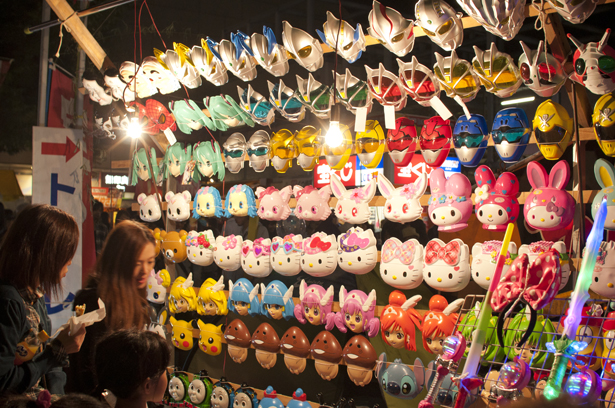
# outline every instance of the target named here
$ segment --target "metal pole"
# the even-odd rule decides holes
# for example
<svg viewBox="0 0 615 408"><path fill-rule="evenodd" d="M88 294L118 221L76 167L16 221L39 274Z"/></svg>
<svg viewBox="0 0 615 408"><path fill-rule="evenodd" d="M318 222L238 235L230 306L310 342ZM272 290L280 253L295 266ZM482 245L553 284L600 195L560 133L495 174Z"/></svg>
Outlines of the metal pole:
<svg viewBox="0 0 615 408"><path fill-rule="evenodd" d="M83 119L83 115L85 115L84 108L84 95L80 92L75 92L76 96L75 111L76 122L75 125L77 129L82 128L84 122ZM80 85L82 84L83 75L85 71L86 57L85 51L80 47L79 50L79 62L77 76L77 84ZM88 3L88 0L80 0L80 7L86 7ZM87 28L87 16L83 19L83 23Z"/></svg>
<svg viewBox="0 0 615 408"><path fill-rule="evenodd" d="M46 122L46 111L48 80L48 70L49 64L48 59L49 37L49 29L44 29L41 34L40 58L39 61L39 85L38 108L37 122L38 126L45 126ZM43 2L42 17L42 21L47 21L50 17L50 7L46 1Z"/></svg>

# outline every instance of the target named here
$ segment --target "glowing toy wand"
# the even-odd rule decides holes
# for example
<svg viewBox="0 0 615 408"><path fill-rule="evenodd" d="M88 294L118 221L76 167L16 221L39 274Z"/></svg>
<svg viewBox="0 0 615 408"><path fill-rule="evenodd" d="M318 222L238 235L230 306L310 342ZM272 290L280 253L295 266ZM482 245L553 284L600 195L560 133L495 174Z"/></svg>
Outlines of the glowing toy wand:
<svg viewBox="0 0 615 408"><path fill-rule="evenodd" d="M563 338L547 344L547 349L555 355L553 367L543 394L546 399L551 400L557 398L560 394L563 380L570 357L587 347L587 343L575 341L576 333L582 317L581 312L585 302L589 297L589 289L593 272L602 240L605 221L607 213L606 196L602 201L594 219L593 225L586 244L586 251L583 258L578 278L572 294L564 329Z"/></svg>

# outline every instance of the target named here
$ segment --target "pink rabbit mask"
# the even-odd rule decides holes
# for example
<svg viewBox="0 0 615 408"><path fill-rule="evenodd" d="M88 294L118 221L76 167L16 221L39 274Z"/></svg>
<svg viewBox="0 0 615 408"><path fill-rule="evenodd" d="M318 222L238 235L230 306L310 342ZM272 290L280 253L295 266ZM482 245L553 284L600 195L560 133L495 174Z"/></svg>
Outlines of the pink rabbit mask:
<svg viewBox="0 0 615 408"><path fill-rule="evenodd" d="M375 194L376 188L376 181L373 177L365 187L358 187L351 190L347 190L340 180L335 174L331 174L331 180L330 184L332 192L338 200L335 209L336 216L346 222L352 224L362 224L368 221L370 214L369 203Z"/></svg>
<svg viewBox="0 0 615 408"><path fill-rule="evenodd" d="M480 165L475 172L475 178L478 186L475 190L475 207L477 219L483 224L483 229L489 230L502 231L506 229L508 223L516 221L519 213L519 204L517 197L519 190L519 185L517 177L513 174L509 172L505 172L498 177L497 182L491 169L484 165Z"/></svg>
<svg viewBox="0 0 615 408"><path fill-rule="evenodd" d="M423 173L414 183L408 184L396 189L388 179L382 175L378 175L378 188L380 192L386 199L384 211L384 216L391 221L400 223L404 223L414 221L420 218L423 210L420 202L420 198L424 193L427 187L428 181L427 173Z"/></svg>
<svg viewBox="0 0 615 408"><path fill-rule="evenodd" d="M471 184L468 178L464 175L459 173L455 173L447 180L443 169L437 168L430 174L429 183L431 191L431 196L428 203L428 209L429 217L433 224L438 226L438 231L455 232L463 229L467 227L467 223L472 213L473 206L471 200Z"/></svg>

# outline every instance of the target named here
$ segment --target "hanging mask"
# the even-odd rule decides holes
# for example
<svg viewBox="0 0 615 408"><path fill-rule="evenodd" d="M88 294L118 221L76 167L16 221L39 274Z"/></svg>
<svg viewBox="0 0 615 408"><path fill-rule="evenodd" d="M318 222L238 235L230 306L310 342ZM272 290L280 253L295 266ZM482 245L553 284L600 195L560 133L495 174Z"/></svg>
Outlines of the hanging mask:
<svg viewBox="0 0 615 408"><path fill-rule="evenodd" d="M119 77L119 72L115 68L111 68L106 70L104 76L104 80L105 86L109 88L114 99L117 100L122 100L127 99L126 102L130 102L134 100L134 93L129 91L123 92L126 90L127 84L122 81Z"/></svg>
<svg viewBox="0 0 615 408"><path fill-rule="evenodd" d="M381 161L385 146L385 136L381 124L376 120L368 120L365 126L365 130L356 134L355 150L362 165L369 169L370 168L376 168Z"/></svg>
<svg viewBox="0 0 615 408"><path fill-rule="evenodd" d="M416 149L417 135L414 121L404 117L396 118L395 125L395 129L389 129L387 133L386 142L390 157L392 161L396 166L403 167L407 166L411 161Z"/></svg>
<svg viewBox="0 0 615 408"><path fill-rule="evenodd" d="M269 164L270 152L270 136L265 130L257 130L250 138L247 144L247 152L249 159L249 166L253 168L255 172L263 172Z"/></svg>
<svg viewBox="0 0 615 408"><path fill-rule="evenodd" d="M148 134L154 134L159 133L155 130L155 126L154 122L149 119L145 106L137 102L131 102L128 106L128 110L135 113L133 114L138 118L138 122L140 126L142 131Z"/></svg>
<svg viewBox="0 0 615 408"><path fill-rule="evenodd" d="M297 63L309 71L314 72L322 67L324 61L322 48L320 43L313 37L308 34L304 31L293 27L286 21L284 21L282 37L283 43L287 51Z"/></svg>
<svg viewBox="0 0 615 408"><path fill-rule="evenodd" d="M173 116L162 103L159 102L154 99L148 99L145 106L146 114L153 126L152 130L152 134L156 134L165 131L167 128L174 132L177 128L174 117Z"/></svg>
<svg viewBox="0 0 615 408"><path fill-rule="evenodd" d="M489 138L489 134L486 121L482 115L473 114L468 118L464 115L457 120L453 131L453 143L456 154L463 166L470 167L476 167L479 163L485 153Z"/></svg>
<svg viewBox="0 0 615 408"><path fill-rule="evenodd" d="M316 30L321 40L328 45L334 52L336 48L339 55L350 63L353 63L361 57L362 52L366 50L365 38L360 24L357 25L355 30L345 21L337 19L330 11L327 11L327 20L323 25L323 31Z"/></svg>
<svg viewBox="0 0 615 408"><path fill-rule="evenodd" d="M277 77L285 76L289 71L288 56L285 48L280 44L278 44L274 33L272 29L266 26L263 26L263 34L253 33L250 40L250 45L257 63L264 69L271 74Z"/></svg>
<svg viewBox="0 0 615 408"><path fill-rule="evenodd" d="M549 99L538 106L533 122L534 133L539 148L544 157L549 160L557 160L562 156L569 143L573 133L573 121L569 116L567 111L562 105L555 103Z"/></svg>
<svg viewBox="0 0 615 408"><path fill-rule="evenodd" d="M367 74L367 81L370 93L381 105L394 105L396 112L404 108L406 104L407 95L398 77L385 69L382 63L380 63L378 69L373 70L366 65L365 67Z"/></svg>
<svg viewBox="0 0 615 408"><path fill-rule="evenodd" d="M399 77L404 89L413 100L423 106L430 106L432 97L439 97L441 90L439 81L435 77L432 71L427 67L419 63L414 55L411 62L404 62L397 58L399 69Z"/></svg>
<svg viewBox="0 0 615 408"><path fill-rule="evenodd" d="M593 13L598 2L593 0L549 0L549 5L555 9L564 19L574 24L578 24L582 23Z"/></svg>
<svg viewBox="0 0 615 408"><path fill-rule="evenodd" d="M353 146L353 138L349 128L345 125L340 123L340 131L342 134L343 139L341 144L336 147L331 147L325 142L323 146L323 151L328 165L334 170L340 170L344 168L350 157Z"/></svg>
<svg viewBox="0 0 615 408"><path fill-rule="evenodd" d="M598 99L595 105L594 111L592 116L594 132L599 145L605 154L612 157L615 156L615 126L613 126L615 118L615 99L612 94L607 94Z"/></svg>
<svg viewBox="0 0 615 408"><path fill-rule="evenodd" d="M226 141L223 145L223 152L225 160L225 166L230 172L235 174L242 170L244 165L244 156L246 152L246 143L244 135L240 133L233 133Z"/></svg>
<svg viewBox="0 0 615 408"><path fill-rule="evenodd" d="M532 51L522 40L520 43L524 52L519 58L518 63L520 73L525 85L541 97L550 97L558 93L560 89L568 77L565 73L561 64L553 55L544 53L544 42L541 40L536 51Z"/></svg>
<svg viewBox="0 0 615 408"><path fill-rule="evenodd" d="M113 131L113 123L110 116L110 111L109 107L105 106L106 107L99 107L94 113L94 122L95 128L94 135L98 138L104 138L108 137L114 139L116 137Z"/></svg>
<svg viewBox="0 0 615 408"><path fill-rule="evenodd" d="M487 91L501 98L506 98L511 96L516 93L517 89L521 86L522 80L518 69L510 55L498 51L493 41L488 51L482 51L477 46L473 46L476 56L472 61L474 71Z"/></svg>
<svg viewBox="0 0 615 408"><path fill-rule="evenodd" d="M446 51L452 51L461 45L463 41L463 26L460 19L463 14L454 12L456 11L448 4L441 0L419 0L415 5L415 24L421 27L427 36L436 44Z"/></svg>
<svg viewBox="0 0 615 408"><path fill-rule="evenodd" d="M525 0L486 1L466 0L458 0L458 3L461 7L468 15L476 20L486 30L493 35L498 36L507 41L512 40L519 31L525 18Z"/></svg>
<svg viewBox="0 0 615 408"><path fill-rule="evenodd" d="M435 168L440 167L446 159L450 150L452 132L449 120L444 120L439 116L435 116L425 120L419 139L421 151L425 161L430 167Z"/></svg>
<svg viewBox="0 0 615 408"><path fill-rule="evenodd" d="M568 35L569 39L574 43L577 48L574 54L573 60L574 66L574 73L571 78L583 85L591 92L598 95L603 95L615 90L615 50L607 44L611 29L607 29L600 42L590 42L584 45L571 35Z"/></svg>
<svg viewBox="0 0 615 408"><path fill-rule="evenodd" d="M250 84L246 90L238 86L239 102L242 109L249 114L253 121L264 126L269 126L275 121L275 110L273 105L264 97L259 93L253 90Z"/></svg>
<svg viewBox="0 0 615 408"><path fill-rule="evenodd" d="M272 165L278 173L285 173L289 167L292 167L292 161L297 155L297 147L294 141L294 134L286 129L282 129L277 132L273 133L271 138L272 160Z"/></svg>
<svg viewBox="0 0 615 408"><path fill-rule="evenodd" d="M321 130L308 125L302 128L295 136L295 140L298 150L297 164L305 171L312 171L318 163L322 148L322 142Z"/></svg>
<svg viewBox="0 0 615 408"><path fill-rule="evenodd" d="M191 53L191 57L195 67L202 77L214 85L219 86L226 84L228 81L227 69L223 62L216 57L218 50L217 46L212 45L211 48L209 43L205 40L201 38L201 46L193 46ZM216 52L215 55L212 49Z"/></svg>
<svg viewBox="0 0 615 408"><path fill-rule="evenodd" d="M179 81L171 74L171 72L164 68L158 59L152 56L144 57L141 67L144 76L158 88L161 94L169 94L181 88Z"/></svg>
<svg viewBox="0 0 615 408"><path fill-rule="evenodd" d="M124 103L116 101L111 104L111 109L109 114L111 118L112 122L114 128L118 128L122 129L127 130L128 126L130 122Z"/></svg>
<svg viewBox="0 0 615 408"><path fill-rule="evenodd" d="M452 51L450 57L443 57L439 54L435 53L437 62L434 66L434 73L449 97L452 98L459 96L463 102L468 102L474 99L480 88L480 80L472 68L471 64L468 61L458 58L456 52Z"/></svg>
<svg viewBox="0 0 615 408"><path fill-rule="evenodd" d="M523 109L515 108L508 108L499 111L495 117L491 133L495 148L502 161L506 163L513 163L520 160L526 148L532 132L529 120Z"/></svg>
<svg viewBox="0 0 615 408"><path fill-rule="evenodd" d="M348 68L346 68L345 74L339 74L333 70L336 82L336 99L344 105L346 109L356 115L358 108L367 108L367 114L371 113L372 99L367 83L352 75L352 74Z"/></svg>
<svg viewBox="0 0 615 408"><path fill-rule="evenodd" d="M199 87L202 83L200 75L193 63L190 56L190 50L183 44L174 42L173 44L174 50L166 50L166 52L162 52L161 50L154 48L154 54L163 67L169 70L171 73L177 80L188 88L193 89Z"/></svg>
<svg viewBox="0 0 615 408"><path fill-rule="evenodd" d="M103 79L96 75L90 73L86 73L83 77L82 81L85 89L87 91L91 101L96 103L102 106L109 105L113 102L113 98L109 90L108 94L104 87Z"/></svg>
<svg viewBox="0 0 615 408"><path fill-rule="evenodd" d="M158 92L157 88L145 77L140 69L139 65L129 61L125 61L120 67L119 71L120 79L127 84L127 88L124 93L124 101L128 103L128 99L133 100L135 99L134 94L136 93L139 98L143 99L153 95ZM132 95L128 94L132 93Z"/></svg>
<svg viewBox="0 0 615 408"><path fill-rule="evenodd" d="M224 39L218 44L208 37L207 42L212 45L210 48L216 57L223 62L227 70L245 82L253 80L257 76L256 63L253 57L253 53L247 42L249 42L249 37L240 31L236 33L231 33L231 41Z"/></svg>
<svg viewBox="0 0 615 408"><path fill-rule="evenodd" d="M297 75L297 92L301 98L301 102L317 117L321 119L328 119L330 115L332 99L330 86L324 85L314 79L311 73L309 73L307 81Z"/></svg>
<svg viewBox="0 0 615 408"><path fill-rule="evenodd" d="M402 57L409 53L413 48L415 37L413 32L414 24L412 20L405 19L400 13L393 9L382 5L379 1L374 0L373 5L368 17L370 25L367 29L368 33L382 44L387 49L398 56Z"/></svg>
<svg viewBox="0 0 615 408"><path fill-rule="evenodd" d="M267 81L270 94L269 100L280 114L290 122L299 122L303 120L305 116L305 107L299 98L297 98L293 89L285 85L282 79L280 79L279 84L274 84L269 81Z"/></svg>
<svg viewBox="0 0 615 408"><path fill-rule="evenodd" d="M223 181L225 176L225 168L220 147L217 141L202 141L196 143L193 147L193 159L197 162L192 176L193 180L198 182L202 179L209 179L215 174L221 182ZM211 206L207 203L207 209ZM212 193L212 198L216 195ZM195 203L197 200L195 196ZM219 193L217 195L219 198Z"/></svg>
<svg viewBox="0 0 615 408"><path fill-rule="evenodd" d="M216 96L205 98L204 103L207 110L208 110L218 130L225 130L230 127L236 127L245 124L252 127L254 126L254 122L250 116L240 108L238 104L228 95L216 95Z"/></svg>
<svg viewBox="0 0 615 408"><path fill-rule="evenodd" d="M216 130L216 127L213 121L207 116L203 112L195 101L185 99L178 101L171 101L169 104L169 108L172 112L178 126L179 130L185 134L191 134L193 130L198 130L205 126L212 130Z"/></svg>

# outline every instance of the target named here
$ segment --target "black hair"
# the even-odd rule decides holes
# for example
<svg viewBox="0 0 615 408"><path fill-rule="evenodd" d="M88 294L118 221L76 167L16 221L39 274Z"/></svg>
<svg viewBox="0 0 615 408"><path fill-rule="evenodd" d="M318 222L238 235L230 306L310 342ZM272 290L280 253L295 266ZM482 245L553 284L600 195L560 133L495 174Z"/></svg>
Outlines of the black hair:
<svg viewBox="0 0 615 408"><path fill-rule="evenodd" d="M107 389L120 398L124 399L132 397L136 390L148 379L156 379L164 374L170 359L170 351L165 339L153 332L145 331L121 330L110 334L104 338L97 344L95 354L95 374L98 381L98 392Z"/></svg>
<svg viewBox="0 0 615 408"><path fill-rule="evenodd" d="M82 394L68 394L63 396L55 402L51 404L50 408L104 408L108 406L95 398L88 395Z"/></svg>

